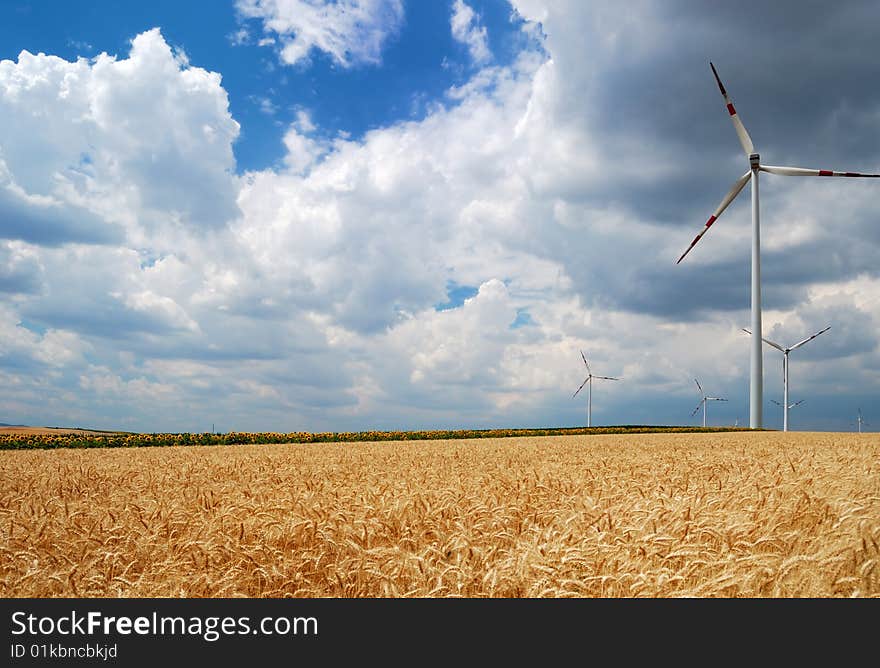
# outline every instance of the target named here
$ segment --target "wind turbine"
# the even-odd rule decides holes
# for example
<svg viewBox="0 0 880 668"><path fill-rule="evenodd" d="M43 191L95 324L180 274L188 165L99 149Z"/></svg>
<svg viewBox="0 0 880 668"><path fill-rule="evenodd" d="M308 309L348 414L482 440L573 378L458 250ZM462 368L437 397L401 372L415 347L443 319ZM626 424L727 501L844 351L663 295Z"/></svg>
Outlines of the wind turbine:
<svg viewBox="0 0 880 668"><path fill-rule="evenodd" d="M588 409L587 413L588 421L587 427L591 427L591 416L592 394L592 380L595 378L605 380L620 380L619 378L600 376L592 374L590 367L582 351L580 352L588 373L587 378L575 392L572 398L576 397L584 385L588 384Z"/></svg>
<svg viewBox="0 0 880 668"><path fill-rule="evenodd" d="M762 428L763 377L761 339L762 330L761 319L759 194L759 172L790 176L866 177L877 178L880 174L868 174L765 165L760 164L760 158L722 83L714 65L709 63L744 151L748 157L750 169L736 181L703 228L676 263L680 263L727 207L741 191L750 179L752 183L751 198L752 228L751 259L751 328L758 336L752 337L750 381L750 428Z"/></svg>
<svg viewBox="0 0 880 668"><path fill-rule="evenodd" d="M695 381L701 396L701 400L690 416L693 417L700 410L701 406L703 410L703 425L704 429L707 425L706 417L707 413L706 407L708 401L728 401L724 398L710 397L705 395L697 379Z"/></svg>
<svg viewBox="0 0 880 668"><path fill-rule="evenodd" d="M788 427L789 391L789 365L788 356L790 352L802 346L830 329L831 325L799 342L788 348L784 348L778 344L765 338L761 339L767 344L777 349L783 353L783 385L784 391L783 404L784 408L783 415L783 431L788 431ZM751 335L751 332L743 327L743 331Z"/></svg>
<svg viewBox="0 0 880 668"><path fill-rule="evenodd" d="M857 422L858 428L858 433L862 434L862 427L863 425L868 426L868 423L864 420L862 416L861 410L859 407L858 412Z"/></svg>

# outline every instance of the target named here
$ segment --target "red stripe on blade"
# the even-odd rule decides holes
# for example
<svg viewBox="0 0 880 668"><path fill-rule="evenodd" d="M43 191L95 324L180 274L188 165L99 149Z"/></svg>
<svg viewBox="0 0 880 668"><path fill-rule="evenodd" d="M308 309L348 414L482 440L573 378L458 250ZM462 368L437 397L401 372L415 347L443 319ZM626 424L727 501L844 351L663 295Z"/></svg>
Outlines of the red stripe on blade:
<svg viewBox="0 0 880 668"><path fill-rule="evenodd" d="M711 226L716 220L716 216L712 215L708 220L705 226L706 228L711 227Z"/></svg>
<svg viewBox="0 0 880 668"><path fill-rule="evenodd" d="M828 170L819 170L819 176L833 176L833 172Z"/></svg>
<svg viewBox="0 0 880 668"><path fill-rule="evenodd" d="M732 116L736 115L736 112L734 107L732 103L728 103L727 106L729 113Z"/></svg>

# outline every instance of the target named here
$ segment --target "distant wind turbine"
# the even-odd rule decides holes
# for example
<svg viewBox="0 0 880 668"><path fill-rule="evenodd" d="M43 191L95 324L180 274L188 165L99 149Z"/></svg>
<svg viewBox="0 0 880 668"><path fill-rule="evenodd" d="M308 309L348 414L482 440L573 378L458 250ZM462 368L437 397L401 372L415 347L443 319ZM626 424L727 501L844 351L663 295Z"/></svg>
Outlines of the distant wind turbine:
<svg viewBox="0 0 880 668"><path fill-rule="evenodd" d="M691 415L693 417L700 410L701 406L703 410L703 427L707 427L707 405L708 401L728 401L724 398L712 397L706 396L700 384L696 378L695 381L701 396L701 401L694 410Z"/></svg>
<svg viewBox="0 0 880 668"><path fill-rule="evenodd" d="M751 212L752 223L751 264L751 328L756 334L752 341L750 379L750 428L762 428L763 377L761 339L762 327L760 264L759 172L788 176L857 177L878 178L880 174L868 174L764 165L760 164L760 155L756 153L751 139L738 115L716 70L710 61L711 68L740 142L749 160L750 170L738 179L687 249L678 260L679 264L727 207L737 196L748 181L752 182Z"/></svg>
<svg viewBox="0 0 880 668"><path fill-rule="evenodd" d="M858 412L857 422L858 428L858 433L862 433L862 429L863 425L868 426L870 425L864 420L862 416L861 410L859 407Z"/></svg>
<svg viewBox="0 0 880 668"><path fill-rule="evenodd" d="M783 390L784 394L783 401L783 431L788 431L788 409L792 406L789 406L789 365L788 356L790 352L806 344L831 328L830 324L829 326L792 346L785 348L780 345L765 338L761 339L767 344L777 349L783 353ZM743 331L751 335L750 330L743 328Z"/></svg>
<svg viewBox="0 0 880 668"><path fill-rule="evenodd" d="M584 386L588 384L588 408L587 415L588 419L587 423L587 427L591 427L591 416L592 394L592 379L610 380L619 381L619 378L600 376L592 374L590 367L583 352L581 350L581 355L587 370L588 374L585 380L578 389L577 389L572 398L576 397L577 395Z"/></svg>

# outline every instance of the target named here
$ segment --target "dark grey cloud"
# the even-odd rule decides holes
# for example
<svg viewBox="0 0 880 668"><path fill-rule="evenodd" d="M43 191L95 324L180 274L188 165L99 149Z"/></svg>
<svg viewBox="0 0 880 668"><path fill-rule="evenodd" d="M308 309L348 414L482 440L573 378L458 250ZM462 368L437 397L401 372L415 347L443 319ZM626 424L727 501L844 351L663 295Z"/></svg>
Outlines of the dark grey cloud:
<svg viewBox="0 0 880 668"><path fill-rule="evenodd" d="M621 7L611 10L592 40L577 40L572 33L583 30L583 22L553 16L548 23L554 60L570 87L564 98L574 103L569 114L579 116L603 142L609 161L615 160L614 145L645 140L646 156L662 158L671 169L696 156L712 156L712 163L723 168L725 159L742 153L708 64L713 59L738 110L759 149L773 165L793 157L805 162L852 158L858 163L878 164L880 136L873 128L880 102L880 89L870 84L878 75L878 65L873 57L880 8L874 2L822 3L752 1L742 3L666 2L649 4L650 12ZM602 29L615 32L616 49L601 47ZM597 64L585 87L584 62ZM853 115L848 121L840 116L849 109ZM653 149L660 146L666 151L659 157ZM854 136L855 129L870 130Z"/></svg>
<svg viewBox="0 0 880 668"><path fill-rule="evenodd" d="M140 334L164 335L173 333L176 329L172 325L149 314L128 308L116 298L106 294L96 294L90 291L77 294L75 290L55 291L50 288L48 295L39 301L29 302L21 307L21 313L27 318L45 327L69 330L85 335L124 341Z"/></svg>
<svg viewBox="0 0 880 668"><path fill-rule="evenodd" d="M610 207L623 212L633 221L663 226L684 251L734 181L749 168L708 64L713 60L765 163L880 173L880 86L880 63L874 58L880 7L876 2L780 2L710 3L685 1L624 7L606 3L568 8L585 20L551 14L544 26L564 92L559 97L569 107L557 116L590 135L603 166L601 175L584 175L570 201L587 210ZM616 240L598 238L585 220L584 235L561 229L540 241L550 256L561 257L585 301L678 319L749 307L749 190L748 185L715 226L741 227L742 239L734 249L722 244L713 228L681 266L675 267L665 244L650 246L623 225ZM800 179L762 175L763 293L768 308L794 308L805 299L806 287L819 281L842 281L863 274L876 276L880 251L880 210L870 204L880 200L880 180L817 179L806 189ZM822 230L816 239L787 241L783 248L767 246L769 235L800 221L790 215L809 215ZM576 33L592 22L593 27L579 39ZM801 211L791 203L803 199Z"/></svg>
<svg viewBox="0 0 880 668"><path fill-rule="evenodd" d="M111 244L120 243L124 238L124 231L121 227L108 223L88 210L76 206L56 204L40 205L29 203L0 184L0 238L26 241L37 245L56 246L71 242L97 244Z"/></svg>
<svg viewBox="0 0 880 668"><path fill-rule="evenodd" d="M798 323L786 323L769 328L764 336L787 348L829 325L831 329L807 344L789 354L800 359L817 361L850 357L869 358L864 354L876 351L880 342L880 334L876 331L870 314L854 306L851 302L828 299L820 303L807 303L798 310Z"/></svg>

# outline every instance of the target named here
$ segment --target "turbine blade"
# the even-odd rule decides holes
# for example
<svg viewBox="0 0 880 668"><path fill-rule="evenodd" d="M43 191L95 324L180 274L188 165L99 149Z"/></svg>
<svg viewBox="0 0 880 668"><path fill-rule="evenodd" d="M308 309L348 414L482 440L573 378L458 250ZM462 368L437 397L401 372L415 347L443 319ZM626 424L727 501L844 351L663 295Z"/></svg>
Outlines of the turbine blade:
<svg viewBox="0 0 880 668"><path fill-rule="evenodd" d="M586 384L590 377L588 376L585 380L579 387L573 395L572 398L576 397L577 395L580 391Z"/></svg>
<svg viewBox="0 0 880 668"><path fill-rule="evenodd" d="M782 406L783 405L779 402L775 400L771 399L771 402L776 405L778 406Z"/></svg>
<svg viewBox="0 0 880 668"><path fill-rule="evenodd" d="M694 379L699 391L702 397L704 394L702 388L697 379Z"/></svg>
<svg viewBox="0 0 880 668"><path fill-rule="evenodd" d="M692 417L699 411L703 404L704 403L702 399L701 401L694 410L691 414L691 418Z"/></svg>
<svg viewBox="0 0 880 668"><path fill-rule="evenodd" d="M734 125L734 127L742 146L747 156L755 152L752 141L737 113L729 97L713 64L709 63L721 93L725 101L728 112Z"/></svg>
<svg viewBox="0 0 880 668"><path fill-rule="evenodd" d="M707 397L706 396L706 400L723 401L729 401L725 398Z"/></svg>
<svg viewBox="0 0 880 668"><path fill-rule="evenodd" d="M589 373L591 374L591 372L590 367L584 354L581 350L580 352L583 360Z"/></svg>
<svg viewBox="0 0 880 668"><path fill-rule="evenodd" d="M785 352L784 348L782 346L763 337L762 336L762 341L781 351L781 352Z"/></svg>
<svg viewBox="0 0 880 668"><path fill-rule="evenodd" d="M676 264L680 263L689 252L699 241L726 208L741 191L751 176L751 172L747 172L736 181L733 186L707 221L704 227L691 243L687 249L678 260Z"/></svg>
<svg viewBox="0 0 880 668"><path fill-rule="evenodd" d="M794 350L798 348L817 337L831 328L830 325L822 330L803 340L791 346L790 350Z"/></svg>
<svg viewBox="0 0 880 668"><path fill-rule="evenodd" d="M593 376L593 378L598 379L615 380L613 381L622 380L619 378L613 377L597 376Z"/></svg>
<svg viewBox="0 0 880 668"><path fill-rule="evenodd" d="M792 404L791 404L789 408L792 408L797 406L804 402L806 400L800 400L796 402Z"/></svg>
<svg viewBox="0 0 880 668"><path fill-rule="evenodd" d="M782 166L762 165L758 168L762 171L773 174L789 176L812 176L845 177L880 178L880 174L870 174L851 172L841 172L829 170L815 169L810 169Z"/></svg>
<svg viewBox="0 0 880 668"><path fill-rule="evenodd" d="M763 337L762 336L762 341L768 344L784 353L785 349L782 346ZM747 334L751 335L751 331L745 328L742 328L742 331L746 332Z"/></svg>

